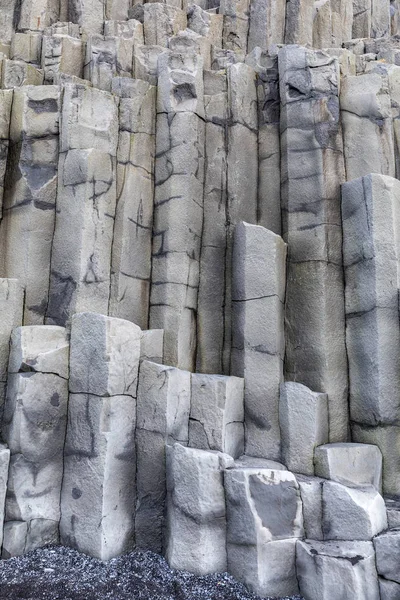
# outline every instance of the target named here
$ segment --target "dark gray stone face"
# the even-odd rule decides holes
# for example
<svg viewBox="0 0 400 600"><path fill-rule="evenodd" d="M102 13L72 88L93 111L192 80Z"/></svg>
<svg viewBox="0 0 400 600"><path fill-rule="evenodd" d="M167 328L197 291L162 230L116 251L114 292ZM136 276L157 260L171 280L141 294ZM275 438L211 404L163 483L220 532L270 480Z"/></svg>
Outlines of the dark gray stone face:
<svg viewBox="0 0 400 600"><path fill-rule="evenodd" d="M263 527L269 530L273 536L285 538L290 538L294 536L295 532L294 522L296 517L297 510L298 490L290 481L284 482L280 482L276 485L272 484L266 487L264 483L256 476L249 476L249 488L257 513L261 519Z"/></svg>

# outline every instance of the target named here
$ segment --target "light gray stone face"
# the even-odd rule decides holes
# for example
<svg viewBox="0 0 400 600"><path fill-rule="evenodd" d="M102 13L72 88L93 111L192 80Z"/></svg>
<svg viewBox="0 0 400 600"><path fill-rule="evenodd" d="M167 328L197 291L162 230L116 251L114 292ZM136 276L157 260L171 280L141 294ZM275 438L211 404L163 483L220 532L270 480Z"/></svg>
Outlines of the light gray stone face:
<svg viewBox="0 0 400 600"><path fill-rule="evenodd" d="M63 325L69 320L74 312L93 311L107 314L110 289L110 265L116 201L116 155L118 136L118 122L117 99L106 92L80 85L67 84L64 88L61 137L61 150L58 173L57 215L52 250L49 301L47 312L47 323Z"/></svg>
<svg viewBox="0 0 400 600"><path fill-rule="evenodd" d="M280 44L284 43L286 7L286 0L253 0L250 2L249 31L247 43L247 52L250 53L256 46L267 51L272 44Z"/></svg>
<svg viewBox="0 0 400 600"><path fill-rule="evenodd" d="M10 451L5 444L0 444L0 549L3 541L3 527L5 512L5 505L7 485L9 464L10 458Z"/></svg>
<svg viewBox="0 0 400 600"><path fill-rule="evenodd" d="M31 85L14 90L13 107L11 114L10 137L12 144L9 157L10 165L4 197L3 216L0 231L3 247L4 270L8 277L19 279L20 283L25 289L24 325L38 325L43 324L48 299L50 263L56 206L58 155L59 146L58 141L60 101L60 89L55 86Z"/></svg>
<svg viewBox="0 0 400 600"><path fill-rule="evenodd" d="M352 420L372 426L381 423L396 423L400 399L399 361L400 333L398 318L398 293L397 286L399 250L400 207L400 185L397 180L377 174L373 174L345 184L342 189L343 247L346 284L346 337L349 356L350 394L350 412Z"/></svg>
<svg viewBox="0 0 400 600"><path fill-rule="evenodd" d="M119 108L119 139L117 153L117 200L111 263L111 286L109 308L109 314L132 321L144 329L147 329L149 304L153 215L155 138L155 114L156 88L144 81L115 78L112 83L114 93L120 97Z"/></svg>
<svg viewBox="0 0 400 600"><path fill-rule="evenodd" d="M249 16L250 0L221 0L219 9L219 13L224 15L223 36L223 48L233 51L238 56L241 61L247 53L247 44L249 32Z"/></svg>
<svg viewBox="0 0 400 600"><path fill-rule="evenodd" d="M43 36L41 48L41 64L44 74L44 79L46 83L55 83L58 76L62 74L78 77L83 77L84 51L84 45L82 41L73 36L69 35L52 34Z"/></svg>
<svg viewBox="0 0 400 600"><path fill-rule="evenodd" d="M306 539L319 540L323 540L324 536L322 526L323 507L322 492L324 480L320 478L296 474L296 478L299 486L301 499L303 507L304 534Z"/></svg>
<svg viewBox="0 0 400 600"><path fill-rule="evenodd" d="M352 598L356 600L379 600L379 590L375 562L374 548L372 542L330 542L302 541L298 540L297 544L296 553L297 576L299 581L300 593L306 598L312 600L328 600L334 597L340 597L347 598L350 589Z"/></svg>
<svg viewBox="0 0 400 600"><path fill-rule="evenodd" d="M283 238L288 244L288 264L286 302L286 379L307 385L310 389L329 394L329 441L348 441L348 409L347 405L348 385L345 339L344 292L341 249L342 243L340 205L340 182L345 180L341 126L339 118L339 67L337 59L324 53L294 46L288 46L279 51L280 94L281 100L281 138L282 224Z"/></svg>
<svg viewBox="0 0 400 600"><path fill-rule="evenodd" d="M10 521L4 524L4 531L2 551L2 558L6 559L24 554L25 551L27 532L28 527L26 522L22 521Z"/></svg>
<svg viewBox="0 0 400 600"><path fill-rule="evenodd" d="M400 584L392 581L387 580L383 578L379 578L379 584L380 596L381 600L398 600L400 597Z"/></svg>
<svg viewBox="0 0 400 600"><path fill-rule="evenodd" d="M92 394L98 396L119 396L128 395L136 398L137 390L138 370L140 355L141 332L139 327L133 323L124 320L93 313L80 313L75 315L72 320L71 335L70 376L69 386L72 393Z"/></svg>
<svg viewBox="0 0 400 600"><path fill-rule="evenodd" d="M184 569L199 575L226 571L227 566L226 543L226 514L223 473L223 469L233 465L233 459L226 454L189 448L176 444L167 448L167 484L168 492L166 557L171 568Z"/></svg>
<svg viewBox="0 0 400 600"><path fill-rule="evenodd" d="M10 366L15 372L9 372L4 413L3 434L11 453L5 510L5 522L24 522L26 526L21 553L51 543L58 543L58 525L60 517L60 493L63 476L64 446L67 416L68 396L68 346L64 329L42 326L15 329L12 338L10 357ZM12 555L19 551L15 541L10 542L10 549L5 546L3 552L8 552ZM22 537L23 526L17 528Z"/></svg>
<svg viewBox="0 0 400 600"><path fill-rule="evenodd" d="M93 86L102 90L111 91L112 85L112 80L114 76L132 77L133 55L133 37L115 36L89 35L86 45L86 51L84 67L84 78L92 82Z"/></svg>
<svg viewBox="0 0 400 600"><path fill-rule="evenodd" d="M164 330L147 330L141 332L140 355L141 360L145 360L150 361L156 363L163 364L163 352Z"/></svg>
<svg viewBox="0 0 400 600"><path fill-rule="evenodd" d="M136 400L132 396L122 395L115 395L111 397L101 397L88 394L70 394L66 443L64 473L61 498L61 513L60 532L61 542L80 551L105 561L134 549L135 473L136 469L135 450L135 434Z"/></svg>
<svg viewBox="0 0 400 600"><path fill-rule="evenodd" d="M350 488L335 482L326 481L323 485L322 497L323 501L323 519L322 523L324 540L369 540L382 531L387 528L387 519L385 502L375 488Z"/></svg>
<svg viewBox="0 0 400 600"><path fill-rule="evenodd" d="M137 455L137 501L135 523L136 544L139 549L160 552L165 548L166 471L166 443L172 444L176 442L187 445L189 436L190 390L191 384L189 372L146 361L141 362L138 392L136 441ZM149 521L153 526L149 529Z"/></svg>
<svg viewBox="0 0 400 600"><path fill-rule="evenodd" d="M270 595L277 596L298 594L298 587L295 572L295 551L296 539L303 536L303 527L302 506L299 489L294 475L286 471L247 468L225 470L225 486L227 513L227 543L228 571L257 595Z"/></svg>
<svg viewBox="0 0 400 600"><path fill-rule="evenodd" d="M191 403L189 427L189 447L207 450L213 450L223 452L236 459L244 453L244 380L236 377L230 377L213 375L191 374Z"/></svg>
<svg viewBox="0 0 400 600"><path fill-rule="evenodd" d="M378 447L366 444L346 443L331 444L323 445L315 449L314 457L315 469L315 474L320 477L340 483L344 485L355 486L373 486L378 492L382 492L382 455Z"/></svg>
<svg viewBox="0 0 400 600"><path fill-rule="evenodd" d="M392 529L400 527L400 502L398 498L384 497L387 512L388 524L389 529Z"/></svg>
<svg viewBox="0 0 400 600"><path fill-rule="evenodd" d="M284 337L283 330L283 317L285 290L285 277L286 245L280 237L260 226L240 223L235 230L232 266L232 349L231 372L245 379L245 442L246 454L276 460L280 459L279 401L279 386L283 379Z"/></svg>
<svg viewBox="0 0 400 600"><path fill-rule="evenodd" d="M313 0L287 0L286 7L286 18L285 39L285 43L289 44L312 45L313 39L313 17L315 1Z"/></svg>
<svg viewBox="0 0 400 600"><path fill-rule="evenodd" d="M398 566L400 555L400 530L392 530L377 536L374 539L374 544L376 555L376 562L378 574L388 580L391 580L400 584L400 576Z"/></svg>
<svg viewBox="0 0 400 600"><path fill-rule="evenodd" d="M314 475L314 449L329 440L328 406L328 396L324 394L313 392L301 384L291 382L281 383L279 405L279 420L282 444L282 458L289 470L307 475Z"/></svg>
<svg viewBox="0 0 400 600"><path fill-rule="evenodd" d="M177 7L166 4L149 2L143 5L144 16L143 14L144 39L146 45L158 45L167 48L169 44L169 39L180 31L185 29L187 25L187 21L186 12Z"/></svg>

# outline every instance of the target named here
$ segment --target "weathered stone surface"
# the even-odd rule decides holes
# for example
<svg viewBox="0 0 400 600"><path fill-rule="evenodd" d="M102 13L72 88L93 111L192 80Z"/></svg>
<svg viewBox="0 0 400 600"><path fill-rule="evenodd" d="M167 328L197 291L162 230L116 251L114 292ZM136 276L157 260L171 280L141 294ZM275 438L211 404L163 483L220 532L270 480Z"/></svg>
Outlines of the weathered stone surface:
<svg viewBox="0 0 400 600"><path fill-rule="evenodd" d="M166 363L190 370L194 369L196 343L196 314L199 279L199 264L203 215L204 155L204 117L202 59L194 51L183 56L171 51L160 55L158 64L159 72L157 104L155 186L152 271L150 306L150 327L165 329L164 350Z"/></svg>
<svg viewBox="0 0 400 600"><path fill-rule="evenodd" d="M167 443L172 444L176 442L187 445L189 437L190 389L190 373L171 367L160 365L144 360L140 367L137 408L137 425L136 436L137 458L137 502L135 522L136 542L138 548L160 552L165 546L164 538L166 497L166 459L165 448ZM152 527L147 526L152 522Z"/></svg>
<svg viewBox="0 0 400 600"><path fill-rule="evenodd" d="M92 82L93 86L102 90L111 91L112 87L112 80L114 76L132 77L133 55L133 38L122 37L107 37L100 35L90 35L86 44L86 51L84 71L84 78Z"/></svg>
<svg viewBox="0 0 400 600"><path fill-rule="evenodd" d="M287 0L286 5L286 17L285 40L286 44L312 45L313 39L313 17L315 1L313 0Z"/></svg>
<svg viewBox="0 0 400 600"><path fill-rule="evenodd" d="M2 558L6 559L24 554L25 550L28 524L23 521L9 521L4 524L4 531L2 551Z"/></svg>
<svg viewBox="0 0 400 600"><path fill-rule="evenodd" d="M0 214L2 214L4 187L4 180L6 172L7 160L9 148L9 139L10 125L11 109L13 97L13 90L1 90L0 93Z"/></svg>
<svg viewBox="0 0 400 600"><path fill-rule="evenodd" d="M273 470L280 470L287 471L287 467L281 463L272 460L261 458L254 457L243 455L235 460L235 467L238 468L266 469Z"/></svg>
<svg viewBox="0 0 400 600"><path fill-rule="evenodd" d="M3 541L3 527L5 512L5 505L7 485L8 474L10 457L10 451L5 444L0 444L0 549Z"/></svg>
<svg viewBox="0 0 400 600"><path fill-rule="evenodd" d="M235 230L232 266L232 308L233 312L232 329L232 349L231 372L245 379L245 439L246 454L277 460L280 459L279 403L279 386L283 379L284 337L283 328L283 306L285 295L285 276L286 246L281 238L260 226L240 223Z"/></svg>
<svg viewBox="0 0 400 600"><path fill-rule="evenodd" d="M318 446L327 442L329 438L328 407L328 395L311 391L300 383L286 382L280 385L279 414L279 421L282 444L282 458L289 470L307 475L314 475L314 449ZM316 474L321 476L320 472Z"/></svg>
<svg viewBox="0 0 400 600"><path fill-rule="evenodd" d="M303 510L304 533L306 539L317 540L323 540L324 538L322 523L323 511L322 492L324 480L320 478L296 474L296 478L299 486Z"/></svg>
<svg viewBox="0 0 400 600"><path fill-rule="evenodd" d="M25 326L23 327L17 327L13 330L11 338L11 351L8 369L10 373L27 372L47 373L57 375L68 380L69 372L68 364L69 356L69 341L68 341L65 328L56 326Z"/></svg>
<svg viewBox="0 0 400 600"><path fill-rule="evenodd" d="M140 356L141 360L145 360L161 364L163 363L163 352L164 334L164 330L160 329L156 330L146 330L141 332L140 352Z"/></svg>
<svg viewBox="0 0 400 600"><path fill-rule="evenodd" d="M141 332L139 327L133 323L124 320L93 313L80 313L73 316L71 330L70 377L69 385L71 393L92 394L98 396L129 396L136 397L140 354Z"/></svg>
<svg viewBox="0 0 400 600"><path fill-rule="evenodd" d="M157 72L158 56L166 50L161 46L138 45L135 46L134 59L134 75L136 79L141 79L153 85L157 85Z"/></svg>
<svg viewBox="0 0 400 600"><path fill-rule="evenodd" d="M247 52L247 43L249 31L249 16L250 0L221 0L219 9L219 13L224 15L223 36L223 48L234 51L238 56L242 61Z"/></svg>
<svg viewBox="0 0 400 600"><path fill-rule="evenodd" d="M119 139L117 153L117 199L111 262L111 286L109 308L109 315L130 320L146 330L148 321L150 286L154 185L155 121L156 88L144 81L115 78L112 84L114 93L120 97L119 110Z"/></svg>
<svg viewBox="0 0 400 600"><path fill-rule="evenodd" d="M83 76L84 48L83 42L75 37L68 35L44 35L41 48L41 64L44 74L44 79L46 83L56 83L56 79L60 74L64 74L81 78Z"/></svg>
<svg viewBox="0 0 400 600"><path fill-rule="evenodd" d="M346 335L349 360L350 390L350 412L352 420L369 425L396 423L400 402L400 364L399 360L400 332L398 317L398 294L397 285L399 253L398 233L400 226L400 185L397 180L377 174L373 174L342 185L343 246L346 286Z"/></svg>
<svg viewBox="0 0 400 600"><path fill-rule="evenodd" d="M226 571L227 566L226 543L226 513L223 474L223 469L233 465L233 459L225 454L184 447L180 444L167 447L167 482L168 496L166 557L171 568L183 569L199 575Z"/></svg>
<svg viewBox="0 0 400 600"><path fill-rule="evenodd" d="M116 201L116 155L118 136L118 115L116 98L106 92L80 85L66 84L64 90L58 181L57 214L52 250L49 301L47 312L47 322L63 326L71 317L74 312L93 311L107 314L109 298L111 251Z"/></svg>
<svg viewBox="0 0 400 600"><path fill-rule="evenodd" d="M378 574L386 579L391 580L400 584L400 575L398 567L400 556L400 530L392 530L377 536L373 539L376 555L376 562Z"/></svg>
<svg viewBox="0 0 400 600"><path fill-rule="evenodd" d="M323 516L322 527L325 540L369 540L382 531L387 528L386 506L383 499L373 487L357 488L350 488L335 482L327 481L323 485Z"/></svg>
<svg viewBox="0 0 400 600"><path fill-rule="evenodd" d="M242 455L244 450L244 407L243 403L244 385L244 380L239 378L214 375L191 374L191 402L189 428L189 446L195 448L219 451L236 458Z"/></svg>
<svg viewBox="0 0 400 600"><path fill-rule="evenodd" d="M341 114L343 125L344 150L347 179L351 180L372 173L380 173L384 175L394 176L395 172L391 112L391 105L388 80L385 74L374 72L345 78L342 83L340 95ZM368 149L364 140L368 138ZM371 156L375 157L371 161Z"/></svg>
<svg viewBox="0 0 400 600"><path fill-rule="evenodd" d="M373 445L352 443L338 443L323 445L315 449L314 458L315 470L315 474L320 477L346 485L353 486L372 486L380 493L382 489L382 455L378 447Z"/></svg>
<svg viewBox="0 0 400 600"><path fill-rule="evenodd" d="M284 40L285 30L286 0L254 0L250 3L249 22L249 30L247 44L247 52L249 53L257 47L267 51L272 44L283 44Z"/></svg>
<svg viewBox="0 0 400 600"><path fill-rule="evenodd" d="M341 126L339 116L339 67L337 59L324 53L294 46L287 46L279 51L280 94L281 99L282 203L282 224L283 238L288 244L288 269L286 299L286 379L302 383L311 389L328 393L330 441L346 441L348 433L348 410L347 405L348 383L345 341L344 292L341 249L342 243L340 205L340 182L345 180Z"/></svg>
<svg viewBox="0 0 400 600"><path fill-rule="evenodd" d="M166 4L149 2L143 5L143 9L144 13L143 18L144 36L145 44L150 46L158 45L167 48L169 44L169 39L180 31L187 27L187 21L186 12L176 7Z"/></svg>
<svg viewBox="0 0 400 600"><path fill-rule="evenodd" d="M202 9L198 4L191 4L188 8L187 14L188 26L191 30L204 37L215 46L220 47L222 46L223 18L223 14L215 14L209 11Z"/></svg>
<svg viewBox="0 0 400 600"><path fill-rule="evenodd" d="M296 555L297 576L299 581L300 593L309 600L329 600L333 598L351 598L355 600L379 600L379 590L375 562L375 554L372 542L326 542L302 541L298 540L297 544Z"/></svg>
<svg viewBox="0 0 400 600"><path fill-rule="evenodd" d="M135 471L136 469L134 436L135 428L136 401L132 396L120 395L109 397L100 397L89 394L70 394L61 505L60 537L62 543L104 560L112 558L131 550L134 546Z"/></svg>
<svg viewBox="0 0 400 600"><path fill-rule="evenodd" d="M379 578L379 582L380 598L382 600L399 600L400 596L400 584L392 581L387 580L383 578Z"/></svg>
<svg viewBox="0 0 400 600"><path fill-rule="evenodd" d="M392 529L400 527L400 499L397 497L390 497L386 496L384 498L387 512L388 524L389 529Z"/></svg>
<svg viewBox="0 0 400 600"><path fill-rule="evenodd" d="M60 91L58 87L33 85L14 90L10 130L10 138L12 142L9 153L9 167L4 199L3 221L0 229L3 247L4 272L7 277L16 278L25 289L24 325L39 325L44 323L44 317L48 300L50 263L56 206L57 184L59 115L60 107Z"/></svg>
<svg viewBox="0 0 400 600"><path fill-rule="evenodd" d="M315 2L315 14L313 24L313 46L317 48L337 48L341 47L342 43L352 39L353 15L353 0L320 0Z"/></svg>
<svg viewBox="0 0 400 600"><path fill-rule="evenodd" d="M240 581L244 582L249 589L258 595L279 596L296 594L298 590L295 568L295 540L303 535L303 526L302 509L299 488L294 475L286 471L278 471L263 469L237 468L225 470L225 484L227 515L227 542L228 570Z"/></svg>

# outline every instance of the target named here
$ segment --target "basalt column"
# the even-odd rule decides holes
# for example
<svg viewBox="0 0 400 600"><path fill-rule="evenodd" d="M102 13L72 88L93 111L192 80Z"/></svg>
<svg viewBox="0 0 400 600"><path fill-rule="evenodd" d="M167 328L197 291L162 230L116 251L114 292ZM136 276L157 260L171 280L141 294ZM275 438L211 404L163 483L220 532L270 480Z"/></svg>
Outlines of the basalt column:
<svg viewBox="0 0 400 600"><path fill-rule="evenodd" d="M119 139L117 153L117 202L112 253L111 274L111 287L109 315L133 321L143 329L147 329L148 321L151 266L151 254L153 215L155 137L155 112L156 88L144 81L116 77L113 81L113 91L120 97L119 112Z"/></svg>
<svg viewBox="0 0 400 600"><path fill-rule="evenodd" d="M381 449L384 459L384 488L387 493L396 494L400 480L398 473L400 434L398 423L400 407L400 335L398 305L398 289L400 246L400 182L392 178L375 174L344 184L342 194L342 206L346 287L346 332L349 361L350 387L350 411L354 441L377 444Z"/></svg>
<svg viewBox="0 0 400 600"><path fill-rule="evenodd" d="M11 116L9 162L4 195L3 218L0 229L3 259L3 268L4 276L19 279L25 290L24 325L39 325L44 323L48 300L51 250L54 230L56 208L58 155L59 147L60 89L55 86L27 86L15 89Z"/></svg>
<svg viewBox="0 0 400 600"><path fill-rule="evenodd" d="M288 242L288 270L286 300L286 379L304 384L314 390L327 392L329 401L330 441L345 441L348 434L348 415L347 400L348 386L344 315L344 295L340 201L340 184L345 180L341 129L339 119L339 66L337 60L324 53L293 46L288 46L279 52L281 107L282 191L283 239Z"/></svg>
<svg viewBox="0 0 400 600"><path fill-rule="evenodd" d="M160 55L158 65L159 71L157 109L155 187L152 273L150 306L150 327L165 329L164 347L166 363L193 371L195 362L197 303L199 280L199 266L203 217L204 145L203 60L195 51L189 49L185 55L175 52L166 52Z"/></svg>
<svg viewBox="0 0 400 600"><path fill-rule="evenodd" d="M110 290L110 266L116 202L116 156L118 137L118 113L117 98L106 92L81 85L68 84L64 87L58 182L57 214L51 260L51 273L49 303L47 313L47 322L62 325L68 321L74 312L89 310L107 314Z"/></svg>

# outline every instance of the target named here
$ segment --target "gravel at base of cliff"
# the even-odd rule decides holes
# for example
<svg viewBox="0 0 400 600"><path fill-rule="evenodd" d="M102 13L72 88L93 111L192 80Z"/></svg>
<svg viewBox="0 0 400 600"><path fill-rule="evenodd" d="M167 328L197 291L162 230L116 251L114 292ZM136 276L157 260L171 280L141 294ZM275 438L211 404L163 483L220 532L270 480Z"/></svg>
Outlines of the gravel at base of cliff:
<svg viewBox="0 0 400 600"><path fill-rule="evenodd" d="M0 561L0 598L10 600L147 600L256 600L257 597L251 594L232 577L225 573L203 577L197 577L189 573L170 569L162 556L149 552L136 552L105 562L94 559L63 546L54 546L36 550L20 557ZM302 600L298 595L288 600Z"/></svg>

